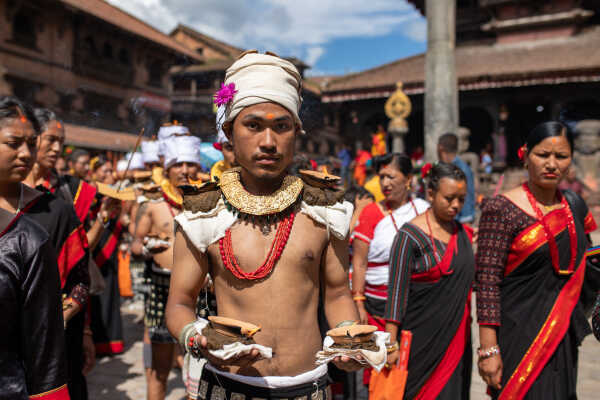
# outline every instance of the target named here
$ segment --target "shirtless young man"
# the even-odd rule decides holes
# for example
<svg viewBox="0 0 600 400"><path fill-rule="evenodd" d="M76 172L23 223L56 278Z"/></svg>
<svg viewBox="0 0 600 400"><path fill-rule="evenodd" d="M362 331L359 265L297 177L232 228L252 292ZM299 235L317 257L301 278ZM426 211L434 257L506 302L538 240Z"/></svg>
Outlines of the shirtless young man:
<svg viewBox="0 0 600 400"><path fill-rule="evenodd" d="M224 129L234 149L236 159L241 168L224 172L218 188L213 184L184 200L185 211L176 218L174 261L169 300L167 307L167 324L171 333L186 344L191 336L201 344L201 352L208 360L199 383L200 399L247 398L326 398L326 365L315 368L315 355L323 347L316 315L321 291L328 323L334 326L358 320L348 284L348 250L347 235L353 207L332 197L325 198L326 192L286 173L293 160L296 136L303 132L299 118L301 78L293 64L274 56L249 52L236 61L227 71L225 84L234 84L237 92L228 100ZM194 329L196 299L207 273L213 278L219 315L253 323L263 328L254 336L256 343L273 348L273 359L259 359L256 350L248 355L224 361L211 356L206 349L207 340ZM281 228L290 230L281 253L269 251ZM345 357L335 359L333 363L345 370L358 370L359 364ZM257 269L267 259L275 262L261 275ZM226 249L231 245L232 253L220 250L220 239Z"/></svg>
<svg viewBox="0 0 600 400"><path fill-rule="evenodd" d="M148 400L164 399L168 375L171 369L177 342L168 332L164 322L165 308L167 301L171 271L173 264L173 249L172 244L174 233L174 218L181 212L182 200L177 187L188 184L190 179L195 179L200 162L199 155L199 139L191 136L171 137L164 142L165 158L164 171L166 178L162 185L163 201L146 202L141 205L138 214L135 238L131 248L134 254L148 257L152 265L150 273L151 279L149 298L146 302L145 319L151 344L152 361L147 374L148 384Z"/></svg>

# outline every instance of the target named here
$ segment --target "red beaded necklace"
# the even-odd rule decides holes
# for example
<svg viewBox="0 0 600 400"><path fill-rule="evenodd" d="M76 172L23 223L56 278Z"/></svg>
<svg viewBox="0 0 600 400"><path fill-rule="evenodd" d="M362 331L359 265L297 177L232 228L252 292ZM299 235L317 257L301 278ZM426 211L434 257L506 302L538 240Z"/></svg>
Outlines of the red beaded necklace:
<svg viewBox="0 0 600 400"><path fill-rule="evenodd" d="M559 255L556 240L544 218L544 215L537 205L537 202L527 183L526 182L522 185L531 206L535 212L539 222L543 227L546 239L548 241L552 263L553 267L558 274L569 274L573 273L577 255L577 241L576 230L572 212L569 205L564 196L557 190L557 194L561 200L561 204L567 216L567 226L570 242L571 257L568 268L565 270L561 270L559 263Z"/></svg>
<svg viewBox="0 0 600 400"><path fill-rule="evenodd" d="M440 257L438 253L436 244L435 243L435 239L433 235L433 231L430 224L429 215L429 211L432 209L429 209L425 211L426 222L427 224L429 237L432 243L433 250L434 254L434 258L438 265L441 261Z"/></svg>
<svg viewBox="0 0 600 400"><path fill-rule="evenodd" d="M394 210L389 210L388 212L390 216L394 226L396 232L399 232L399 228L393 215L393 211L396 211ZM415 213L415 216L418 216L419 214L417 209L412 199L409 199L409 201Z"/></svg>
<svg viewBox="0 0 600 400"><path fill-rule="evenodd" d="M295 213L292 212L281 221L276 231L275 237L268 254L263 264L254 271L249 273L244 272L240 267L235 257L232 244L231 234L231 230L227 229L224 238L219 239L219 247L222 261L225 266L236 278L244 280L255 280L262 279L269 275L282 254L282 252L288 241L295 217Z"/></svg>

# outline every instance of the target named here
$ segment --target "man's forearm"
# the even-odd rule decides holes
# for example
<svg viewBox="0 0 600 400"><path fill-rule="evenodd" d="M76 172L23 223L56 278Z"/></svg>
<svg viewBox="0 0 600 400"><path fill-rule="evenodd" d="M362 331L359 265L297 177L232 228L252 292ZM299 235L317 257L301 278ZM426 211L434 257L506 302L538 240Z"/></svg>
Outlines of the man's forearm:
<svg viewBox="0 0 600 400"><path fill-rule="evenodd" d="M179 339L181 332L185 326L192 322L196 322L196 316L193 308L187 305L179 304L167 304L166 313L166 324L169 331L176 339Z"/></svg>
<svg viewBox="0 0 600 400"><path fill-rule="evenodd" d="M344 321L358 321L359 318L357 310L349 290L346 288L342 290L341 289L327 296L325 306L325 312L329 324L332 328Z"/></svg>
<svg viewBox="0 0 600 400"><path fill-rule="evenodd" d="M144 252L143 249L143 245L142 241L139 238L135 238L131 246L131 251L134 255L138 256L142 256Z"/></svg>

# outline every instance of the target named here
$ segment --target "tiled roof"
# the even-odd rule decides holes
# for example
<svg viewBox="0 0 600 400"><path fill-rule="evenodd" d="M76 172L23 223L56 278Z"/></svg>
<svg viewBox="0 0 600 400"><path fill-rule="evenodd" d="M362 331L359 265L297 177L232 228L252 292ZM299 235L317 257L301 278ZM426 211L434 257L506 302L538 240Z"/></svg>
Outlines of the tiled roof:
<svg viewBox="0 0 600 400"><path fill-rule="evenodd" d="M194 38L204 43L215 50L222 53L226 56L232 57L234 58L241 54L244 50L221 41L201 33L194 29L184 24L180 24L168 35L173 36L179 31L182 31Z"/></svg>
<svg viewBox="0 0 600 400"><path fill-rule="evenodd" d="M213 60L206 60L206 63L186 66L173 66L170 71L173 74L185 74L189 73L190 74L203 72L218 71L224 71L236 60L232 59L215 59Z"/></svg>
<svg viewBox="0 0 600 400"><path fill-rule="evenodd" d="M72 145L78 147L117 151L126 152L132 150L135 145L137 139L137 135L88 127L66 123L65 126L65 144Z"/></svg>
<svg viewBox="0 0 600 400"><path fill-rule="evenodd" d="M103 0L59 0L69 7L89 14L101 19L123 30L127 31L168 48L176 52L184 55L200 63L204 59L197 53L178 43L174 39L133 16Z"/></svg>
<svg viewBox="0 0 600 400"><path fill-rule="evenodd" d="M460 90L486 89L492 87L518 86L593 80L600 80L600 27L595 27L573 37L507 45L474 44L457 46L455 55L457 76ZM425 54L421 54L402 59L372 69L338 78L329 82L323 92L327 96L334 97L338 94L354 92L363 92L368 97L368 92L379 92L382 97L389 95L389 90L393 91L397 81L403 81L406 93L423 93L425 74Z"/></svg>

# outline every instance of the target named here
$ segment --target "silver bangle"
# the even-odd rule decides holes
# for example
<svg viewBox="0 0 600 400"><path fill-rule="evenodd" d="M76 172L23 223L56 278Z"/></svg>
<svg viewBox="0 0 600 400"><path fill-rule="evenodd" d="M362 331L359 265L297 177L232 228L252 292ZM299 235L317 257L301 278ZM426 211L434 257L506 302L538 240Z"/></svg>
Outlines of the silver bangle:
<svg viewBox="0 0 600 400"><path fill-rule="evenodd" d="M185 348L186 352L189 351L188 346L189 338L193 335L197 334L197 332L194 325L195 325L195 321L189 323L184 327L180 333L179 338L179 343Z"/></svg>

